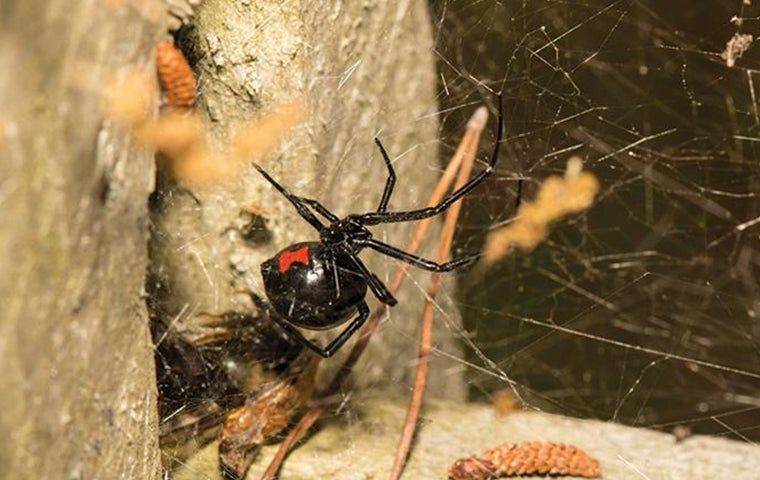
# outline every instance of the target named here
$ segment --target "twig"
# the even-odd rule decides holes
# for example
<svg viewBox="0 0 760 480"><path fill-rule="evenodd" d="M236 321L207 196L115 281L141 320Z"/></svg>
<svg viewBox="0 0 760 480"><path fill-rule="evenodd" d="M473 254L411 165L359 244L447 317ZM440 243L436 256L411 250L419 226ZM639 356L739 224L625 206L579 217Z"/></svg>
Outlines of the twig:
<svg viewBox="0 0 760 480"><path fill-rule="evenodd" d="M414 436L421 409L426 386L427 373L429 368L429 356L431 349L434 306L434 301L439 291L442 277L440 273L436 273L431 276L427 292L427 299L425 303L422 318L419 353L419 359L415 377L413 390L402 435L398 445L390 479L395 480L399 479L406 463ZM446 214L444 225L441 233L437 261L442 264L449 259L455 231L462 204L461 200L453 204ZM454 188L456 190L466 184L471 175L477 150L481 130L476 133L474 140L464 154L464 161ZM483 124L487 118L487 110L482 106L475 114L483 118Z"/></svg>
<svg viewBox="0 0 760 480"><path fill-rule="evenodd" d="M472 149L477 150L477 144L485 124L480 108L468 123L467 130L429 199L428 206L433 206L439 203L448 191L460 166L464 159L465 153ZM302 418L285 439L262 476L261 480L272 480L276 478L283 462L289 452L306 434L313 425L319 419L326 409L326 402L317 402ZM371 315L360 336L343 365L321 397L330 397L337 392L366 348L371 336L376 330L388 307L382 304ZM422 243L433 219L425 219L416 224L411 239L404 250L414 254ZM407 264L400 264L396 270L394 277L389 285L389 290L393 295L397 292L406 277Z"/></svg>

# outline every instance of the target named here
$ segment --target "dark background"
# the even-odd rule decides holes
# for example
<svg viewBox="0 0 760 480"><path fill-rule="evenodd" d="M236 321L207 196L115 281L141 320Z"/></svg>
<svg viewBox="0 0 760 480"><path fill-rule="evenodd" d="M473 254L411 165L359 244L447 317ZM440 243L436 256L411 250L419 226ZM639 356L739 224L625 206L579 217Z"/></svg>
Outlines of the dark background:
<svg viewBox="0 0 760 480"><path fill-rule="evenodd" d="M750 222L758 217L760 116L754 94L760 95L760 46L755 45L730 69L720 55L735 32L758 36L760 8L736 1L465 1L431 2L436 31L440 75L439 94L445 155L451 153L474 106L485 99L493 105L489 90L504 90L508 121L498 177L467 200L458 235L458 248L469 251L480 248L486 231L511 218L517 177L524 178L523 201L530 200L537 184L549 174L561 174L570 155L579 155L602 183L601 193L590 211L557 224L548 240L531 254L515 254L485 274L474 272L460 277L460 307L475 347L467 346L468 378L472 398L484 399L516 382L515 391L530 408L671 430L676 427L754 441L760 439L760 287L757 282L759 225ZM493 145L490 133L481 144L484 154Z"/></svg>

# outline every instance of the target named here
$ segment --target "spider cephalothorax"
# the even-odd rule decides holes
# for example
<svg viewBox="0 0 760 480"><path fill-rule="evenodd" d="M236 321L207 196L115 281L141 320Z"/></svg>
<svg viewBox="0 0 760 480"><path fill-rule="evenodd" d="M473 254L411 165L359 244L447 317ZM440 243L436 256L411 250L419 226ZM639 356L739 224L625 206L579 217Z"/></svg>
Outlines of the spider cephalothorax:
<svg viewBox="0 0 760 480"><path fill-rule="evenodd" d="M300 216L316 229L320 236L320 241L296 243L282 250L261 265L266 294L278 315L272 315L273 319L296 340L323 357L330 357L365 321L369 313L369 308L365 300L366 290L370 289L380 302L392 306L398 303L379 278L370 271L358 256L361 250L368 248L429 271L444 272L471 264L479 258L478 254L444 263L439 263L413 255L374 239L367 226L420 220L440 214L482 182L494 169L497 162L503 127L503 104L499 95L499 111L495 145L488 166L463 186L450 194L436 206L406 211L388 212L387 207L395 184L396 176L387 153L379 140L374 139L388 168L388 176L380 203L376 211L360 214L352 214L340 219L318 201L293 195L256 164L257 171L294 205ZM333 340L323 348L306 339L296 327L314 330L328 329L344 323L356 313L356 318Z"/></svg>

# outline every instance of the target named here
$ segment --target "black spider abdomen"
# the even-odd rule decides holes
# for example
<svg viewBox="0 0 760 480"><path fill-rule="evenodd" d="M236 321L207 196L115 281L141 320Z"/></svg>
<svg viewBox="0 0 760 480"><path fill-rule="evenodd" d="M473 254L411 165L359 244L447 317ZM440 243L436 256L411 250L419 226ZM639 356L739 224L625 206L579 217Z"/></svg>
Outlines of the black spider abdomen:
<svg viewBox="0 0 760 480"><path fill-rule="evenodd" d="M350 258L337 249L331 249L318 242L304 242L294 244L281 251L260 266L267 296L274 309L291 323L299 327L316 330L332 328L345 322L356 312L357 305L363 301L367 288L366 281L357 270Z"/></svg>

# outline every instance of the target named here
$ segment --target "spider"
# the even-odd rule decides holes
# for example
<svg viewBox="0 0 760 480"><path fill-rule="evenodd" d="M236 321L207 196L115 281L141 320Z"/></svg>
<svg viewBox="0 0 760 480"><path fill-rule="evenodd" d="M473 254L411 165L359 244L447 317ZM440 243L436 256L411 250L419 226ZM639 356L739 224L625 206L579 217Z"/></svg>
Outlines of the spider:
<svg viewBox="0 0 760 480"><path fill-rule="evenodd" d="M439 215L485 180L493 172L498 159L503 127L503 104L501 93L498 97L498 120L495 144L487 167L459 189L451 193L435 206L413 210L389 212L387 207L395 186L396 176L388 154L379 139L374 139L387 167L388 175L378 208L373 212L352 214L340 219L316 200L297 196L291 193L258 165L253 163L258 172L294 206L299 215L319 233L319 241L293 243L260 265L266 294L277 314L270 317L296 341L324 358L330 358L363 324L371 312L365 300L368 287L379 301L389 306L397 305L397 301L378 277L368 269L358 255L363 249L368 248L428 271L448 272L471 264L480 258L480 253L444 263L438 263L409 253L375 239L367 227L380 224L414 221ZM347 322L354 314L358 314L347 327L325 347L321 347L306 338L298 329L317 330L331 329ZM328 222L324 224L317 215Z"/></svg>

